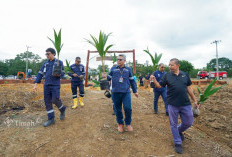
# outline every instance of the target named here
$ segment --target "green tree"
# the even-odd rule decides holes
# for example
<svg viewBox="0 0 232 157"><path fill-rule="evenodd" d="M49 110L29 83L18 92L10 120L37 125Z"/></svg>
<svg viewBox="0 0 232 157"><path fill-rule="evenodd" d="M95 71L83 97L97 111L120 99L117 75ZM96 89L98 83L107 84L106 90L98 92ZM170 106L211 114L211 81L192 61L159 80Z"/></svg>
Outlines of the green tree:
<svg viewBox="0 0 232 157"><path fill-rule="evenodd" d="M180 70L181 70L188 73L189 75L194 68L193 65L189 62L185 60L181 60L179 61L180 65Z"/></svg>
<svg viewBox="0 0 232 157"><path fill-rule="evenodd" d="M8 66L7 65L4 61L0 61L0 75L2 75L6 76L8 70Z"/></svg>
<svg viewBox="0 0 232 157"><path fill-rule="evenodd" d="M220 71L226 71L232 68L232 60L229 60L231 59L224 57L222 57L218 59L219 72ZM216 71L216 58L212 59L211 59L209 63L207 63L207 69L212 71Z"/></svg>

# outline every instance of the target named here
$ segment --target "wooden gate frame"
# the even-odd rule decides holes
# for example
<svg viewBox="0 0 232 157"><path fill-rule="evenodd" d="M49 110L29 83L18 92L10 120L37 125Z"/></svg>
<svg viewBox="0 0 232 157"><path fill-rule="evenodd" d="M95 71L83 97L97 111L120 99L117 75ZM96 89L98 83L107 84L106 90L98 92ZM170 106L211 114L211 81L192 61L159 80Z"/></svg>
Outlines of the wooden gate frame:
<svg viewBox="0 0 232 157"><path fill-rule="evenodd" d="M135 57L135 50L133 49L134 50L120 51L107 51L107 53L132 53L133 55L133 71L134 75L136 72ZM87 59L86 63L86 67L85 82L85 87L87 87L88 77L88 69L89 63L90 53L98 53L98 51L92 51L88 50Z"/></svg>

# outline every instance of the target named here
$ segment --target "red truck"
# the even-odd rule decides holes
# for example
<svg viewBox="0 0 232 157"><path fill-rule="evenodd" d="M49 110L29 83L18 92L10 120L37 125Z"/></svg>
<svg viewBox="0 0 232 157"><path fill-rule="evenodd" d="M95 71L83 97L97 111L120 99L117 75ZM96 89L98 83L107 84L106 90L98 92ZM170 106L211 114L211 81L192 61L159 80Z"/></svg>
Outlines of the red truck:
<svg viewBox="0 0 232 157"><path fill-rule="evenodd" d="M217 77L217 72L215 71L209 71L211 72L203 71L198 71L198 78L201 79L215 79L213 78ZM227 78L227 72L225 71L219 71L219 79L222 79Z"/></svg>

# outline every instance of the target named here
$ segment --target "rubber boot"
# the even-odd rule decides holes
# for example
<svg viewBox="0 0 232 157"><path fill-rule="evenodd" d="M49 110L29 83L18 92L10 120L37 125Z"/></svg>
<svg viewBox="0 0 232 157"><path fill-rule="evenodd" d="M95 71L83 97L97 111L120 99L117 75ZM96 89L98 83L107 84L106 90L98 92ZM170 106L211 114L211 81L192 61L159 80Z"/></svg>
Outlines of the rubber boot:
<svg viewBox="0 0 232 157"><path fill-rule="evenodd" d="M82 106L83 108L84 104L83 101L83 97L79 97L79 102L81 107Z"/></svg>
<svg viewBox="0 0 232 157"><path fill-rule="evenodd" d="M78 105L77 98L75 98L73 99L74 105L73 104L72 109L78 108L77 107Z"/></svg>
<svg viewBox="0 0 232 157"><path fill-rule="evenodd" d="M49 125L55 124L55 122L54 118L49 120L45 122L44 122L43 126L46 127L51 126Z"/></svg>

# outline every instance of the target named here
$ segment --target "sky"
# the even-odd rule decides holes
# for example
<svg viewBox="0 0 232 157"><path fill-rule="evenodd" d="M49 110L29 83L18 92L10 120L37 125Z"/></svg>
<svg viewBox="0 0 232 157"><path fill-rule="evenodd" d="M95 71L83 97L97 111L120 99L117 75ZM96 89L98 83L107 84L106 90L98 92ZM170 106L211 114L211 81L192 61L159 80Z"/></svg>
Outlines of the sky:
<svg viewBox="0 0 232 157"><path fill-rule="evenodd" d="M173 58L177 58L181 60L186 60L192 63L195 68L200 68L205 67L208 62L216 56L216 48L215 44L210 44L215 40L222 40L218 45L218 51L219 57L225 57L232 59L232 0L130 0L41 0L37 1L33 0L0 0L0 60L11 59L15 58L16 54L22 53L26 51L26 45L30 46L29 51L39 55L45 59L45 49L53 46L47 37L53 38L53 29L59 30L62 27L62 41L64 45L61 51L60 58L63 62L66 59L74 63L75 57L80 56L82 59L82 64L86 65L87 50L97 50L85 41L85 38L90 39L90 34L97 36L101 30L107 34L113 32L106 44L115 44L110 50L131 50L135 49L136 59L140 63L144 64L148 60L151 65L150 57L142 51L148 47L152 54L159 53L163 54L160 62L168 65L169 60ZM96 61L95 55L91 54L90 67L93 68L102 63ZM127 54L127 61L132 59L132 54ZM109 61L105 64L112 65Z"/></svg>

